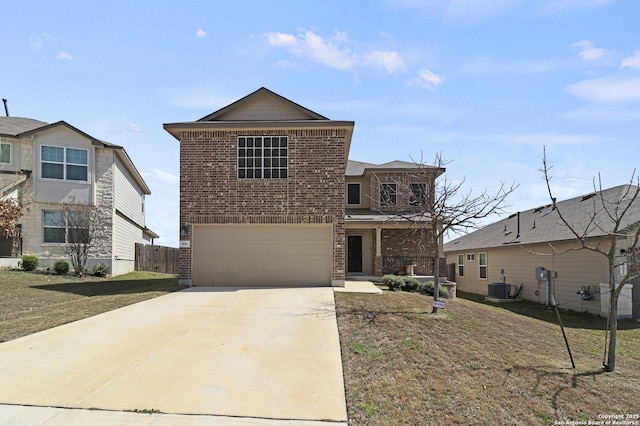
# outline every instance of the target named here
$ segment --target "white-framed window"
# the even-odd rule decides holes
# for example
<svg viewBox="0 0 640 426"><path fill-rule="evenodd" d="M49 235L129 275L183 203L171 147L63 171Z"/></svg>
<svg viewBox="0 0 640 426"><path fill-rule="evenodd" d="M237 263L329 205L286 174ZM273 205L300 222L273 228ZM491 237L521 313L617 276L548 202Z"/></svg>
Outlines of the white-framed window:
<svg viewBox="0 0 640 426"><path fill-rule="evenodd" d="M466 256L466 260L470 262L475 262L475 253L467 253Z"/></svg>
<svg viewBox="0 0 640 426"><path fill-rule="evenodd" d="M485 253L479 253L478 259L479 271L479 278L482 279L487 279L487 254Z"/></svg>
<svg viewBox="0 0 640 426"><path fill-rule="evenodd" d="M389 206L396 205L397 201L397 183L380 183L380 206Z"/></svg>
<svg viewBox="0 0 640 426"><path fill-rule="evenodd" d="M239 179L275 179L288 177L288 138L285 136L243 136L238 138L237 175Z"/></svg>
<svg viewBox="0 0 640 426"><path fill-rule="evenodd" d="M12 148L11 144L7 143L0 143L0 163L3 164L11 164L12 157L11 148Z"/></svg>
<svg viewBox="0 0 640 426"><path fill-rule="evenodd" d="M458 270L458 276L460 277L464 277L464 255L462 254L458 254L458 260L457 264Z"/></svg>
<svg viewBox="0 0 640 426"><path fill-rule="evenodd" d="M360 183L347 183L347 205L357 205L361 204L361 195L360 191L361 187Z"/></svg>
<svg viewBox="0 0 640 426"><path fill-rule="evenodd" d="M424 182L414 182L410 184L410 198L409 202L411 206L425 206L427 201L427 184Z"/></svg>
<svg viewBox="0 0 640 426"><path fill-rule="evenodd" d="M43 220L43 243L63 243L68 242L72 243L86 240L89 232L87 228L71 227L69 224L69 219L63 211L43 211L42 222Z"/></svg>
<svg viewBox="0 0 640 426"><path fill-rule="evenodd" d="M78 181L88 181L88 150L83 149L49 146L41 145L41 178Z"/></svg>

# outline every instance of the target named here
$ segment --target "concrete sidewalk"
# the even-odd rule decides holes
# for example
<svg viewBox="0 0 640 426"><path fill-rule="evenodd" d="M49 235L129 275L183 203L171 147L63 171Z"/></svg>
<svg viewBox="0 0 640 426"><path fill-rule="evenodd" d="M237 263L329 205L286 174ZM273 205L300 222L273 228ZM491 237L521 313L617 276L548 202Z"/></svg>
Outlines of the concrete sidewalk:
<svg viewBox="0 0 640 426"><path fill-rule="evenodd" d="M199 287L185 290L0 344L0 418L4 424L22 424L33 416L29 424L72 424L103 423L140 424L289 424L294 425L345 424L347 418L340 352L332 288L221 288Z"/></svg>

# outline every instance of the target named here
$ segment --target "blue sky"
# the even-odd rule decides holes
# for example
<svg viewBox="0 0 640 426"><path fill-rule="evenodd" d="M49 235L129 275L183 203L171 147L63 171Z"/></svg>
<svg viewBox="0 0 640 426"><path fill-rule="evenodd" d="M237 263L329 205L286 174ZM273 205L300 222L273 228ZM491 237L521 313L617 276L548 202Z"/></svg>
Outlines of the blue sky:
<svg viewBox="0 0 640 426"><path fill-rule="evenodd" d="M502 181L521 185L509 200L509 211L526 210L549 202L540 172L544 145L552 166L554 192L560 200L589 192L599 172L605 187L627 183L639 161L640 105L640 3L636 0L466 0L270 1L38 1L8 2L2 6L0 97L8 99L10 115L52 122L63 120L96 137L124 146L153 191L147 202L147 225L162 236L158 244L178 246L179 143L161 128L163 123L196 120L263 86L332 119L356 121L350 159L378 163L396 159L432 161L438 151L451 162L447 168L448 180L466 179L465 187L475 192L495 191Z"/></svg>

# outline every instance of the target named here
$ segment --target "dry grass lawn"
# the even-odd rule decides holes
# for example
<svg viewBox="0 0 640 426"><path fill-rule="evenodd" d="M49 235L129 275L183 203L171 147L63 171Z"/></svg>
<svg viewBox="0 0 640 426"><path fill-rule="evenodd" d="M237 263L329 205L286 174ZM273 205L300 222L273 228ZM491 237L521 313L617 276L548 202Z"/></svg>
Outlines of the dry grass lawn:
<svg viewBox="0 0 640 426"><path fill-rule="evenodd" d="M617 414L640 414L640 324L629 319L620 323L618 360L615 373L603 373L604 320L596 316L564 312L562 316L577 368L572 368L554 312L541 305L526 303L498 307L460 298L447 302L446 309L436 315L428 314L433 298L417 294L386 292L382 295L336 293L339 332L341 340L349 423L357 425L551 425L558 421L588 422L602 420L598 415Z"/></svg>
<svg viewBox="0 0 640 426"><path fill-rule="evenodd" d="M62 276L18 271L0 270L0 342L6 341L39 331L98 314L181 289L176 276L147 272L136 272L107 279L91 277L80 279L70 276Z"/></svg>

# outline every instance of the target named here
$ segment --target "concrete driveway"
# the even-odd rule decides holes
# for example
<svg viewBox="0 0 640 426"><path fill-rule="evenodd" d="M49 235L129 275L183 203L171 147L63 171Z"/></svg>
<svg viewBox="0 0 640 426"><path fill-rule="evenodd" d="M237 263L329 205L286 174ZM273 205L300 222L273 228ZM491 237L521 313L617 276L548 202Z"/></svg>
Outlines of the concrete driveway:
<svg viewBox="0 0 640 426"><path fill-rule="evenodd" d="M0 344L0 418L8 424L78 424L109 419L108 423L146 424L345 424L347 419L340 351L332 288L221 288L199 287L188 289Z"/></svg>

